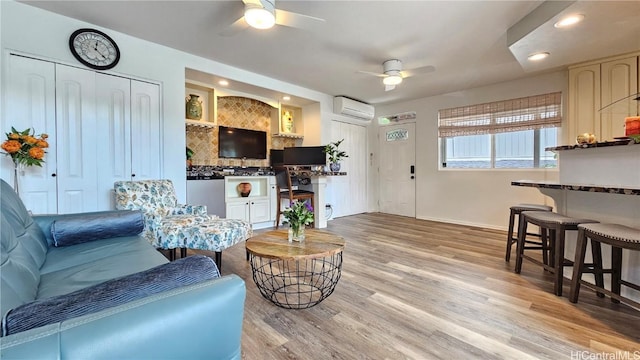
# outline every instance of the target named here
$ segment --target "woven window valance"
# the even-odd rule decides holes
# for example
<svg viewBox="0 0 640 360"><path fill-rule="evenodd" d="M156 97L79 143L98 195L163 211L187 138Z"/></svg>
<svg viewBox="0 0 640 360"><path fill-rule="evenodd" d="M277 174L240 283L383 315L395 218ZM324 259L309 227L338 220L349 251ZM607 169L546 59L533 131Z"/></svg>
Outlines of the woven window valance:
<svg viewBox="0 0 640 360"><path fill-rule="evenodd" d="M561 127L561 92L552 93L507 100L481 104L439 110L438 114L439 122L439 137L453 137L457 136L491 134L515 131L532 130L550 127Z"/></svg>

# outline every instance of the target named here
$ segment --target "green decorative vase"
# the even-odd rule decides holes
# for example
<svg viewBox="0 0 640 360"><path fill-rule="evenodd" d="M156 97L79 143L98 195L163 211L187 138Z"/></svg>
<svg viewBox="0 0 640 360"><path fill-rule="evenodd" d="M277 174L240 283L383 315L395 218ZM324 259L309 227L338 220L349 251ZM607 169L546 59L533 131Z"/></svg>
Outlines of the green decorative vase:
<svg viewBox="0 0 640 360"><path fill-rule="evenodd" d="M201 120L202 116L203 106L202 108L202 103L199 99L199 96L194 94L190 94L187 100L186 105L186 118L193 120Z"/></svg>

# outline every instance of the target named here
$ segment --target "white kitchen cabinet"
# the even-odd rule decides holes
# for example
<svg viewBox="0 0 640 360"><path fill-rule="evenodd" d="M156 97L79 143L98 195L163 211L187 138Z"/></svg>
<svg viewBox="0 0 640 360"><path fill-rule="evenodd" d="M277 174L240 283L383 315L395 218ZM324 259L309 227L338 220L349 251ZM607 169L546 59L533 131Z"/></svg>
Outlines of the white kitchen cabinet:
<svg viewBox="0 0 640 360"><path fill-rule="evenodd" d="M20 195L28 209L36 214L49 213L70 213L114 209L113 182L117 180L160 178L160 124L159 85L148 83L16 55L9 55L9 78L5 85L7 117L2 120L2 128L8 132L12 126L21 131L27 128L32 128L39 133L46 132L49 136L43 167L28 167L20 177ZM12 184L12 162L6 156L2 161L2 178Z"/></svg>
<svg viewBox="0 0 640 360"><path fill-rule="evenodd" d="M272 186L275 186L275 176L250 176L246 177L240 176L227 176L225 179L225 198L226 218L239 219L250 222L254 228L260 228L274 226L273 219L275 219L275 201L272 200L273 191ZM242 197L238 190L238 185L243 182L247 182L251 184L251 194L247 197Z"/></svg>
<svg viewBox="0 0 640 360"><path fill-rule="evenodd" d="M638 92L638 58L640 54L636 53L573 66L569 68L568 111L566 125L564 129L564 143L574 143L578 134L587 132L595 134L598 140L602 141L611 140L615 137L624 136L624 120L626 116L633 115L599 110L614 102L629 96Z"/></svg>

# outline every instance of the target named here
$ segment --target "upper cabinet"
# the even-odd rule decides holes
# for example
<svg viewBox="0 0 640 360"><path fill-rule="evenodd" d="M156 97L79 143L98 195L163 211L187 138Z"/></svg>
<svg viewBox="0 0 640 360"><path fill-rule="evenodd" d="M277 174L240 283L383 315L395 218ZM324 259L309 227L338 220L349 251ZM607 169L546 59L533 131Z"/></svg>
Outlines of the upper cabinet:
<svg viewBox="0 0 640 360"><path fill-rule="evenodd" d="M272 116L272 136L294 138L302 139L304 135L304 125L302 109L298 107L287 105L280 105L280 111L274 116Z"/></svg>
<svg viewBox="0 0 640 360"><path fill-rule="evenodd" d="M607 106L638 92L639 79L638 75L639 53L627 55L574 66L569 69L568 117L565 135L565 142L570 143L574 142L578 134L587 132L595 134L598 140L611 140L615 137L624 136L624 124L626 116L637 115L637 109L635 114L617 112L608 110Z"/></svg>
<svg viewBox="0 0 640 360"><path fill-rule="evenodd" d="M216 93L214 89L206 86L206 84L201 84L194 81L189 81L185 83L185 121L188 126L192 126L208 128L213 128L217 123L216 118L217 108Z"/></svg>

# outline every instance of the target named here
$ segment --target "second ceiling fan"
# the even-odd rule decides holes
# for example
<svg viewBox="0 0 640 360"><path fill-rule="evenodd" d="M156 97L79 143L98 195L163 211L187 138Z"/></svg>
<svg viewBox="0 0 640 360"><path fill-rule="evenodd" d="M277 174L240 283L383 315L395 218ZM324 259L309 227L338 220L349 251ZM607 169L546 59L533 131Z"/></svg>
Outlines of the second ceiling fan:
<svg viewBox="0 0 640 360"><path fill-rule="evenodd" d="M396 85L398 85L406 78L413 76L425 74L435 71L435 67L431 66L425 66L417 68L405 70L402 69L402 64L401 60L395 59L391 59L383 62L383 73L378 73L366 71L358 71L358 72L383 78L383 83L385 86L385 91L389 91L395 89Z"/></svg>
<svg viewBox="0 0 640 360"><path fill-rule="evenodd" d="M250 27L258 29L268 29L276 25L305 29L309 29L320 23L325 23L324 19L278 9L275 6L275 0L242 0L244 4L244 15L237 20L220 34L224 36L231 36Z"/></svg>

